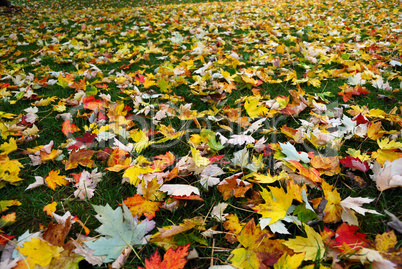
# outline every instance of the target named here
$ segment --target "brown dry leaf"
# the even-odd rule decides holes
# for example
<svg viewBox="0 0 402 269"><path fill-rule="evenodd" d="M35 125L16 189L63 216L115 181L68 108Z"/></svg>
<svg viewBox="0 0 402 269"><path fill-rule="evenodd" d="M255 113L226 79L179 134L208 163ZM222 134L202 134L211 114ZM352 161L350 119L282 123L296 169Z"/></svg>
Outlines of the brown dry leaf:
<svg viewBox="0 0 402 269"><path fill-rule="evenodd" d="M93 150L88 150L82 149L77 151L72 151L70 155L69 156L69 160L65 162L65 170L73 169L77 167L80 165L91 168L92 167L94 167L94 160L91 160L91 157L97 152Z"/></svg>
<svg viewBox="0 0 402 269"><path fill-rule="evenodd" d="M250 183L239 179L237 178L240 176L234 176L224 179L222 182L218 184L217 189L221 192L223 196L223 200L226 201L231 197L244 197L245 193L254 185Z"/></svg>
<svg viewBox="0 0 402 269"><path fill-rule="evenodd" d="M66 239L71 227L71 217L69 217L65 222L65 224L56 224L50 223L43 235L43 239L52 245L57 246L63 246L65 243L65 239Z"/></svg>
<svg viewBox="0 0 402 269"><path fill-rule="evenodd" d="M339 158L338 156L328 157L319 156L315 156L315 157L311 159L310 164L313 168L317 169L321 176L323 174L330 176L332 176L340 173L341 169L339 165Z"/></svg>

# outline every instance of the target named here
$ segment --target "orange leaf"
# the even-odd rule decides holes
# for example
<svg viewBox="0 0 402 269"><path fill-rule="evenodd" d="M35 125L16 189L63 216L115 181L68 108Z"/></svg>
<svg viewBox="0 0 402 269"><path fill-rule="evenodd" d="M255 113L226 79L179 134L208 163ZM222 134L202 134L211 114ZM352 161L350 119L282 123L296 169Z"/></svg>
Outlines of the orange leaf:
<svg viewBox="0 0 402 269"><path fill-rule="evenodd" d="M125 205L129 208L133 215L134 216L138 215L139 216L143 215L149 219L147 220L151 220L154 216L155 218L156 211L159 211L159 207L161 206L161 203L157 202L149 201L144 198L140 195L136 193L133 197L129 197L125 200L123 201Z"/></svg>
<svg viewBox="0 0 402 269"><path fill-rule="evenodd" d="M154 157L153 166L152 164L151 168L157 171L162 171L167 167L173 164L175 159L175 156L170 152L168 152L164 155L159 155Z"/></svg>
<svg viewBox="0 0 402 269"><path fill-rule="evenodd" d="M61 186L66 185L69 183L64 175L59 175L60 171L61 170L53 171L55 170L51 170L49 173L49 175L44 179L49 187L53 190L55 190L56 186L56 185Z"/></svg>
<svg viewBox="0 0 402 269"><path fill-rule="evenodd" d="M78 131L80 130L75 124L71 123L71 121L70 119L65 121L62 124L62 131L68 138L69 134L73 134Z"/></svg>
<svg viewBox="0 0 402 269"><path fill-rule="evenodd" d="M70 155L69 156L69 160L65 162L65 170L73 169L77 167L80 165L90 168L94 166L94 160L91 160L91 158L94 154L97 151L91 150L86 150L82 149L77 151L72 151Z"/></svg>
<svg viewBox="0 0 402 269"><path fill-rule="evenodd" d="M238 197L244 197L245 192L246 192L254 185L250 183L239 179L238 180L239 175L234 175L236 176L229 177L223 180L217 187L217 188L223 195L223 199L224 201L228 200L231 196Z"/></svg>
<svg viewBox="0 0 402 269"><path fill-rule="evenodd" d="M151 255L150 259L145 258L145 269L180 269L184 268L184 267L187 262L186 258L188 255L190 243L179 247L175 251L171 248L168 249L163 258L163 262L158 251Z"/></svg>
<svg viewBox="0 0 402 269"><path fill-rule="evenodd" d="M293 160L289 161L289 163L295 168L299 170L299 174L305 177L310 180L314 183L318 183L322 181L322 178L321 178L319 173L316 169L311 167L307 168L303 166L300 162Z"/></svg>
<svg viewBox="0 0 402 269"><path fill-rule="evenodd" d="M53 217L52 212L53 214L56 210L57 204L57 202L53 202L53 203L47 205L43 208L43 212L46 212L47 215Z"/></svg>

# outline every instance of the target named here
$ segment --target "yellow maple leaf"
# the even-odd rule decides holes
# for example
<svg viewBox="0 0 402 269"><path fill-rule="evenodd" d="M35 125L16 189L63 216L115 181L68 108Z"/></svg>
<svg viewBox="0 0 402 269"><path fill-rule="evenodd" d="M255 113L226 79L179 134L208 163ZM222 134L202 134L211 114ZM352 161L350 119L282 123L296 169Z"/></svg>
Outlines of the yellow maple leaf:
<svg viewBox="0 0 402 269"><path fill-rule="evenodd" d="M283 188L270 187L270 192L266 189L262 188L262 190L260 193L265 202L264 204L260 204L252 208L255 210L260 214L261 214L263 218L271 218L270 223L268 224L272 224L285 217L288 209L292 203L294 197L294 193L286 193Z"/></svg>
<svg viewBox="0 0 402 269"><path fill-rule="evenodd" d="M289 253L284 253L278 260L274 265L274 269L286 269L299 268L301 264L304 259L305 255L304 253L296 254L295 254L291 256L287 254Z"/></svg>
<svg viewBox="0 0 402 269"><path fill-rule="evenodd" d="M298 253L304 252L305 254L304 260L316 260L317 256L319 259L323 258L325 251L325 247L322 239L320 235L313 228L308 225L304 224L305 229L307 237L296 236L295 240L294 238L282 243L294 251Z"/></svg>
<svg viewBox="0 0 402 269"><path fill-rule="evenodd" d="M368 161L372 158L368 155L369 154L363 153L360 152L362 151L351 148L348 148L346 152L348 154L352 157L357 158L362 162L367 161Z"/></svg>
<svg viewBox="0 0 402 269"><path fill-rule="evenodd" d="M208 165L210 163L209 159L201 156L200 152L196 149L191 147L192 157L197 167L204 166Z"/></svg>
<svg viewBox="0 0 402 269"><path fill-rule="evenodd" d="M402 148L402 142L397 142L394 140L389 141L391 140L388 138L386 138L382 140L377 140L378 146L379 144L380 149L397 149Z"/></svg>
<svg viewBox="0 0 402 269"><path fill-rule="evenodd" d="M341 198L339 193L336 188L333 188L333 186L324 181L322 181L322 187L324 194L324 196L327 201L327 203L324 209L325 215L323 219L324 222L327 223L332 222L336 222L341 220L341 216L342 208L339 203L341 202Z"/></svg>
<svg viewBox="0 0 402 269"><path fill-rule="evenodd" d="M285 52L285 45L281 44L282 45L278 45L276 48L276 52L279 54L284 54Z"/></svg>
<svg viewBox="0 0 402 269"><path fill-rule="evenodd" d="M397 238L393 230L389 231L382 234L377 234L375 240L374 245L375 243L375 249L379 251L387 253L388 252L392 251L395 247L396 244L398 243Z"/></svg>
<svg viewBox="0 0 402 269"><path fill-rule="evenodd" d="M310 77L307 82L308 85L311 85L317 88L319 88L321 85L321 81L319 79L315 78L311 79Z"/></svg>
<svg viewBox="0 0 402 269"><path fill-rule="evenodd" d="M23 247L15 247L19 252L26 257L25 261L20 264L22 268L28 264L28 268L33 268L37 265L44 267L50 264L53 259L58 259L60 255L59 251L63 249L61 247L53 246L46 242L38 238L34 238L24 243Z"/></svg>
<svg viewBox="0 0 402 269"><path fill-rule="evenodd" d="M127 169L123 175L123 179L124 179L130 182L130 184L135 185L139 184L141 179L137 176L149 173L155 171L149 166L142 167L141 165L137 164L133 166L132 166Z"/></svg>
<svg viewBox="0 0 402 269"><path fill-rule="evenodd" d="M19 201L15 199L16 200L4 200L0 201L0 213L5 211L8 210L9 207L14 206L19 206L21 205L21 201L20 203Z"/></svg>
<svg viewBox="0 0 402 269"><path fill-rule="evenodd" d="M150 143L148 136L141 130L140 130L137 129L130 133L130 137L137 143L134 144L134 148L137 153L139 153L153 143L152 140Z"/></svg>
<svg viewBox="0 0 402 269"><path fill-rule="evenodd" d="M268 112L268 108L263 105L257 105L259 104L259 100L258 98L254 98L249 101L247 100L244 105L244 109L245 108L247 113L250 117L251 118L255 118L259 116L261 116Z"/></svg>
<svg viewBox="0 0 402 269"><path fill-rule="evenodd" d="M223 77L228 83L229 84L231 84L234 80L234 79L237 75L235 74L231 76L230 73L221 69L220 70L220 71Z"/></svg>
<svg viewBox="0 0 402 269"><path fill-rule="evenodd" d="M53 214L56 210L57 204L57 202L53 202L53 203L47 205L43 208L43 212L46 212L47 215L51 217L53 217L52 212Z"/></svg>
<svg viewBox="0 0 402 269"><path fill-rule="evenodd" d="M382 128L381 128L382 126L381 121L376 122L371 124L370 125L367 131L367 135L370 139L375 140L376 140L382 137L384 134L385 133L381 132Z"/></svg>
<svg viewBox="0 0 402 269"><path fill-rule="evenodd" d="M44 179L49 187L54 191L57 185L60 186L66 185L69 183L64 175L59 175L60 171L61 170L57 170L57 171L52 170L48 173L50 174Z"/></svg>
<svg viewBox="0 0 402 269"><path fill-rule="evenodd" d="M279 175L270 176L269 170L267 174L268 175L256 173L252 173L253 179L248 179L249 181L262 184L269 184L277 181L286 179L289 177L287 172L283 171L281 171Z"/></svg>
<svg viewBox="0 0 402 269"><path fill-rule="evenodd" d="M21 181L24 180L18 176L21 169L24 166L17 160L10 160L8 156L4 154L3 154L1 155L0 156L0 189L5 186L6 183L8 182L12 184L17 184Z"/></svg>
<svg viewBox="0 0 402 269"><path fill-rule="evenodd" d="M402 152L398 152L397 149L378 149L377 151L373 152L372 151L371 157L376 159L377 162L382 165L387 161L393 162L393 161L397 159L402 158Z"/></svg>
<svg viewBox="0 0 402 269"><path fill-rule="evenodd" d="M0 146L0 151L2 151L1 155L2 154L6 154L6 155L16 150L17 150L17 146L16 141L14 138L10 138L9 142L8 143L6 142L1 145Z"/></svg>
<svg viewBox="0 0 402 269"><path fill-rule="evenodd" d="M188 131L176 131L171 125L167 126L161 124L159 128L159 132L165 136L165 137L157 141L157 143L161 143L165 142L169 140L173 140L178 138L185 134Z"/></svg>

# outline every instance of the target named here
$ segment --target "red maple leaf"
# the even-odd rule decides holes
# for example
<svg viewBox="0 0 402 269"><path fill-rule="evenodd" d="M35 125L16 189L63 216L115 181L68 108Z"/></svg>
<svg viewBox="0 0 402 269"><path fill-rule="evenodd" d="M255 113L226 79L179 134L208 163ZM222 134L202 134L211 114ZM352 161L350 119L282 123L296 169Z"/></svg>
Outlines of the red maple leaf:
<svg viewBox="0 0 402 269"><path fill-rule="evenodd" d="M361 162L359 158L355 157L347 156L347 157L343 159L339 159L340 162L343 166L359 170L360 171L365 172L369 170L369 166L367 162L368 161Z"/></svg>
<svg viewBox="0 0 402 269"><path fill-rule="evenodd" d="M344 223L337 228L334 243L335 246L342 251L344 248L344 244L355 250L356 250L363 247L366 248L370 247L370 244L368 239L367 238L367 234L357 232L358 228L358 226L351 225Z"/></svg>
<svg viewBox="0 0 402 269"><path fill-rule="evenodd" d="M180 269L184 268L184 267L187 262L187 256L189 251L190 243L189 244L179 247L175 250L171 248L168 249L163 258L163 261L161 261L161 257L158 251L151 255L150 259L145 259L145 269ZM138 269L144 269L144 268L138 267Z"/></svg>

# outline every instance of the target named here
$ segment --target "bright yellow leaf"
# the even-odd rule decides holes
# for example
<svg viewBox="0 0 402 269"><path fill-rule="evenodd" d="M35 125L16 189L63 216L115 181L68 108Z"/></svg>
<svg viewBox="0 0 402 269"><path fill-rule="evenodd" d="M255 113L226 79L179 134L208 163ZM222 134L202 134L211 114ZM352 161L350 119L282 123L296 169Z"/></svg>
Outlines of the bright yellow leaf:
<svg viewBox="0 0 402 269"><path fill-rule="evenodd" d="M191 147L192 157L197 167L203 166L207 166L210 162L208 158L202 157L200 153L197 149Z"/></svg>
<svg viewBox="0 0 402 269"><path fill-rule="evenodd" d="M313 228L306 224L304 226L307 236L307 237L296 236L295 240L294 238L282 243L294 251L298 253L304 252L305 254L304 260L310 260L314 261L317 258L321 259L324 255L325 251L325 247L321 237Z"/></svg>
<svg viewBox="0 0 402 269"><path fill-rule="evenodd" d="M296 254L295 254L291 256L286 253L284 253L274 265L274 269L298 269L304 259L305 255L304 253Z"/></svg>
<svg viewBox="0 0 402 269"><path fill-rule="evenodd" d="M19 252L26 257L25 262L20 263L23 267L26 261L30 268L34 268L36 264L37 265L44 267L50 264L53 259L58 259L60 255L59 250L62 250L62 248L55 246L53 246L46 242L38 238L34 238L24 243L23 247L17 247Z"/></svg>
<svg viewBox="0 0 402 269"><path fill-rule="evenodd" d="M261 214L263 218L271 218L270 223L268 224L272 224L285 217L288 209L292 203L294 197L294 193L286 193L283 188L270 187L271 192L268 192L264 187L260 193L265 202L264 204L260 204L252 208L255 210L260 214Z"/></svg>
<svg viewBox="0 0 402 269"><path fill-rule="evenodd" d="M53 203L47 205L43 208L43 212L46 212L47 215L51 217L53 217L53 216L52 212L53 214L56 210L57 204L57 202L53 202Z"/></svg>
<svg viewBox="0 0 402 269"><path fill-rule="evenodd" d="M148 136L141 130L136 129L130 134L131 138L137 143L134 144L134 148L137 153L141 153L142 151L143 150L153 143L154 142L150 142Z"/></svg>
<svg viewBox="0 0 402 269"><path fill-rule="evenodd" d="M342 208L339 203L341 202L341 198L339 193L336 188L329 184L324 181L322 181L322 187L324 194L324 196L327 201L327 203L324 209L325 215L323 219L325 223L333 222L337 222L341 220L341 216Z"/></svg>
<svg viewBox="0 0 402 269"><path fill-rule="evenodd" d="M60 186L66 185L69 183L64 175L59 175L60 171L61 170L57 170L57 171L52 170L48 173L50 174L44 179L49 187L54 191L57 185Z"/></svg>
<svg viewBox="0 0 402 269"><path fill-rule="evenodd" d="M244 105L244 109L245 108L247 113L250 117L251 118L255 118L259 116L261 116L268 112L268 108L263 105L257 105L259 104L259 100L258 98L254 98L249 101L247 100Z"/></svg>
<svg viewBox="0 0 402 269"><path fill-rule="evenodd" d="M136 185L141 182L140 181L141 179L137 176L149 173L154 171L151 167L147 166L143 167L138 164L137 164L133 166L132 166L127 169L123 175L123 179L126 178L132 185Z"/></svg>
<svg viewBox="0 0 402 269"><path fill-rule="evenodd" d="M6 155L16 150L17 150L17 146L16 141L14 138L10 138L9 142L8 143L6 142L1 145L0 146L0 151L2 151L1 154L6 154Z"/></svg>

